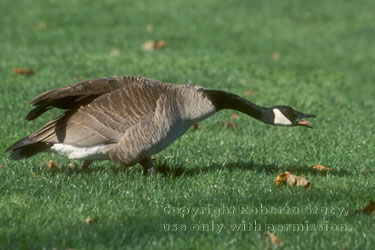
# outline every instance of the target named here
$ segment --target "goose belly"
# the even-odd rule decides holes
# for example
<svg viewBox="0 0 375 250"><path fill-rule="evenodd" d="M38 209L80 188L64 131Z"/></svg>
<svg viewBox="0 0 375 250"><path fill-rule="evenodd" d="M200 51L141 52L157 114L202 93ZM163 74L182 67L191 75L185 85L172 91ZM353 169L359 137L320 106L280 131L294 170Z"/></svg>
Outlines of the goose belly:
<svg viewBox="0 0 375 250"><path fill-rule="evenodd" d="M102 144L92 146L84 147L79 147L67 144L57 143L57 144L52 145L51 150L59 154L67 157L70 159L91 160L108 160L109 156L105 149L106 145Z"/></svg>

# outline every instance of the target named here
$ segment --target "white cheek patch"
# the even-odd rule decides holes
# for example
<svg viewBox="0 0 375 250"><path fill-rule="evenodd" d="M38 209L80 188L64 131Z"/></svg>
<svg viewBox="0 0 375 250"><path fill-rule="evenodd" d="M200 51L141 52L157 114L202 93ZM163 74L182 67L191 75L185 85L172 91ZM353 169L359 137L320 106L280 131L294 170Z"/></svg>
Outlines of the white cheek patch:
<svg viewBox="0 0 375 250"><path fill-rule="evenodd" d="M275 116L274 120L274 124L277 125L283 125L287 126L288 125L292 125L292 122L283 115L279 109L273 109L274 116Z"/></svg>

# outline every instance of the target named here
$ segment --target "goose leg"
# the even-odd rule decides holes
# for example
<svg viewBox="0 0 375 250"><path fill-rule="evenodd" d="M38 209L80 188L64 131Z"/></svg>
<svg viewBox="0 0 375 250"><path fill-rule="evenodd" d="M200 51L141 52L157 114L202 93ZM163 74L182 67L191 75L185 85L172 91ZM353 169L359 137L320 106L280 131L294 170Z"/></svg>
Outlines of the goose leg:
<svg viewBox="0 0 375 250"><path fill-rule="evenodd" d="M84 160L83 164L81 168L83 171L88 171L89 169L88 170L89 165L94 161L92 160Z"/></svg>
<svg viewBox="0 0 375 250"><path fill-rule="evenodd" d="M139 162L143 168L143 175L148 175L148 173L156 173L156 169L152 162L152 161L151 157L149 157L144 159Z"/></svg>

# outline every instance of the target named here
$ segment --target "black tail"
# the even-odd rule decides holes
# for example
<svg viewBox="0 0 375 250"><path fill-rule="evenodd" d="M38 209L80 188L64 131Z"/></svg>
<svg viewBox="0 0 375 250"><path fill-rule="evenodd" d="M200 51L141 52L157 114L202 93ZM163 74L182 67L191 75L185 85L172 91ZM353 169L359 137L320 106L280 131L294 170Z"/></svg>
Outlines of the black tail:
<svg viewBox="0 0 375 250"><path fill-rule="evenodd" d="M26 159L38 153L46 150L50 148L52 145L51 143L41 142L36 142L31 139L32 138L26 137L18 141L6 149L5 153L6 152L13 151L10 155L10 157L14 160Z"/></svg>

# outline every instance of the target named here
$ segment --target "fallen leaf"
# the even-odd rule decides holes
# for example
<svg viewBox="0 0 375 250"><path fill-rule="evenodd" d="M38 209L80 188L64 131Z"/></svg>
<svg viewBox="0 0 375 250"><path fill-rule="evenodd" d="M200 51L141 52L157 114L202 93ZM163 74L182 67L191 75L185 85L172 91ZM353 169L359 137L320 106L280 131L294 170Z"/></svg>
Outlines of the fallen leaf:
<svg viewBox="0 0 375 250"><path fill-rule="evenodd" d="M156 156L152 156L152 158L151 158L153 161L158 159L160 158Z"/></svg>
<svg viewBox="0 0 375 250"><path fill-rule="evenodd" d="M48 160L47 169L50 170L57 168L59 165L60 164L54 163L51 159L49 162Z"/></svg>
<svg viewBox="0 0 375 250"><path fill-rule="evenodd" d="M282 173L280 174L276 177L274 181L275 181L276 185L276 186L280 186L281 183L286 183L288 174L284 173L284 174Z"/></svg>
<svg viewBox="0 0 375 250"><path fill-rule="evenodd" d="M361 209L362 212L368 214L375 214L375 202L372 200L371 200L368 205L367 205Z"/></svg>
<svg viewBox="0 0 375 250"><path fill-rule="evenodd" d="M231 116L231 118L238 120L239 119L239 115L235 113L234 112Z"/></svg>
<svg viewBox="0 0 375 250"><path fill-rule="evenodd" d="M155 45L154 46L154 41L150 41L152 40L146 42L142 45L142 49L147 51L149 50L153 50Z"/></svg>
<svg viewBox="0 0 375 250"><path fill-rule="evenodd" d="M142 46L142 49L146 51L151 51L151 50L164 48L166 45L165 41L156 41L148 40L150 41L146 41Z"/></svg>
<svg viewBox="0 0 375 250"><path fill-rule="evenodd" d="M306 187L310 190L312 186L311 182L310 182L306 179L302 177L294 175L288 172L284 172L288 174L287 179L287 184L290 185L296 185L297 187L304 186L302 187Z"/></svg>
<svg viewBox="0 0 375 250"><path fill-rule="evenodd" d="M155 48L157 49L164 48L166 46L166 42L164 41L159 41L155 42Z"/></svg>
<svg viewBox="0 0 375 250"><path fill-rule="evenodd" d="M229 120L225 121L227 122L223 122L221 123L223 127L227 127L231 129L235 129L239 127L238 126L236 123L232 122Z"/></svg>
<svg viewBox="0 0 375 250"><path fill-rule="evenodd" d="M2 164L0 164L0 168L1 168L5 165Z"/></svg>
<svg viewBox="0 0 375 250"><path fill-rule="evenodd" d="M111 49L110 56L119 56L120 55L120 51L116 49L113 49L112 51Z"/></svg>
<svg viewBox="0 0 375 250"><path fill-rule="evenodd" d="M317 164L319 165L314 165L311 167L319 171L332 171L335 169L326 167L322 165Z"/></svg>
<svg viewBox="0 0 375 250"><path fill-rule="evenodd" d="M269 240L269 243L272 245L276 244L277 245L281 245L282 241L276 236L272 233L271 232L268 236Z"/></svg>
<svg viewBox="0 0 375 250"><path fill-rule="evenodd" d="M197 123L196 122L193 126L193 131L199 130L200 129L200 125Z"/></svg>
<svg viewBox="0 0 375 250"><path fill-rule="evenodd" d="M154 41L148 40L150 41L146 41L142 46L142 49L146 51L150 51L154 49Z"/></svg>
<svg viewBox="0 0 375 250"><path fill-rule="evenodd" d="M281 58L280 57L279 53L274 53L273 56L273 60L277 61Z"/></svg>
<svg viewBox="0 0 375 250"><path fill-rule="evenodd" d="M152 32L154 29L153 25L152 24L148 24L146 25L146 29L148 32Z"/></svg>
<svg viewBox="0 0 375 250"><path fill-rule="evenodd" d="M88 224L90 224L97 221L97 218L91 218L89 217L85 219L85 222Z"/></svg>
<svg viewBox="0 0 375 250"><path fill-rule="evenodd" d="M298 187L302 187L301 186L308 188L310 191L312 187L311 181L310 183L307 179L306 179L302 177L294 175L287 171L284 173L282 173L278 175L275 179L276 186L280 186L281 182L282 183L290 185L294 185Z"/></svg>
<svg viewBox="0 0 375 250"><path fill-rule="evenodd" d="M14 74L23 75L31 75L35 74L35 71L33 69L29 68L13 68L12 71Z"/></svg>

